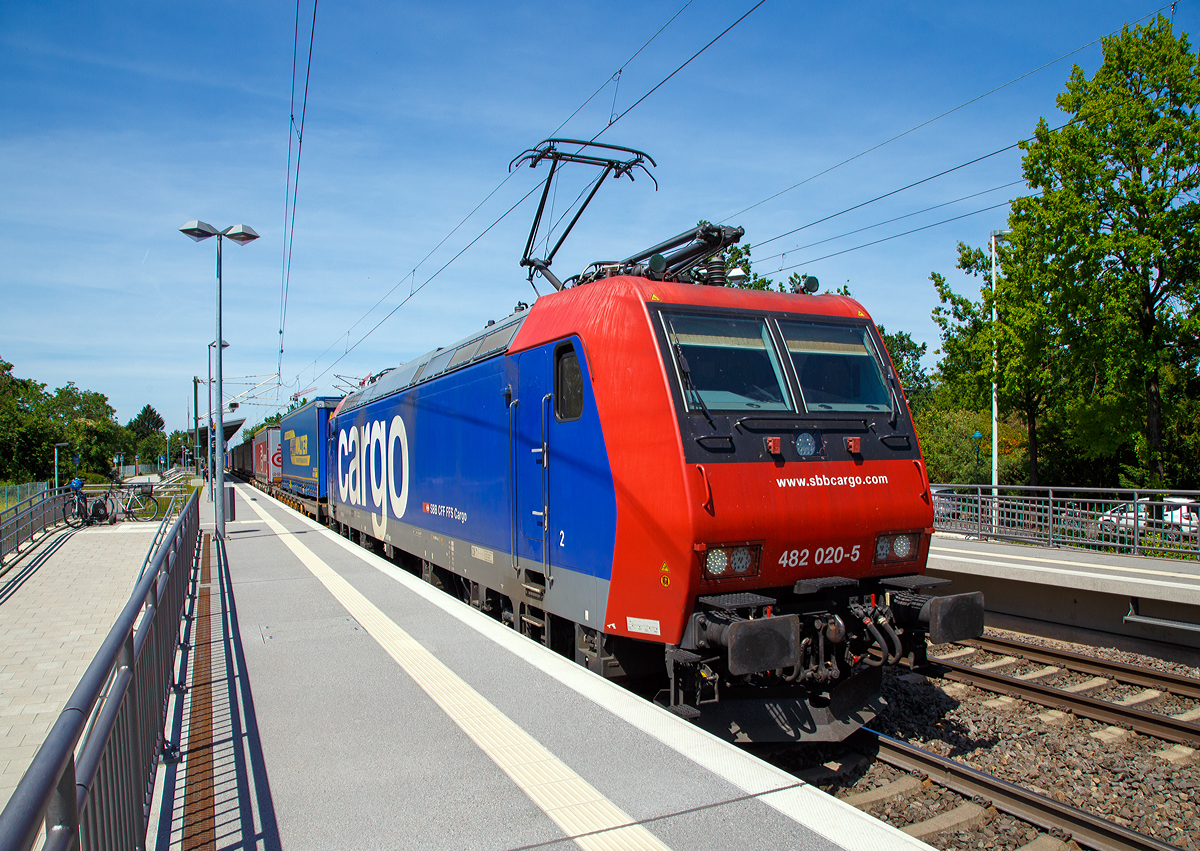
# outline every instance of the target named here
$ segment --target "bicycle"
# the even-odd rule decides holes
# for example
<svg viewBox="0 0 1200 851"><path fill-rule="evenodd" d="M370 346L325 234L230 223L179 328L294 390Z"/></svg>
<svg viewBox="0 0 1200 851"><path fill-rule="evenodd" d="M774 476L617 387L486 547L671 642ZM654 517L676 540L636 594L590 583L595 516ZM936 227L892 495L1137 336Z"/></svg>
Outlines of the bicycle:
<svg viewBox="0 0 1200 851"><path fill-rule="evenodd" d="M79 478L73 478L69 484L70 492L65 499L62 510L64 523L73 528L78 528L107 521L111 524L115 521L115 515L107 495L94 499L90 504L83 489L84 481Z"/></svg>
<svg viewBox="0 0 1200 851"><path fill-rule="evenodd" d="M156 519L159 515L161 507L158 501L152 494L152 486L149 482L135 486L124 486L117 490L115 479L110 486L109 492L125 518L141 521L148 521Z"/></svg>

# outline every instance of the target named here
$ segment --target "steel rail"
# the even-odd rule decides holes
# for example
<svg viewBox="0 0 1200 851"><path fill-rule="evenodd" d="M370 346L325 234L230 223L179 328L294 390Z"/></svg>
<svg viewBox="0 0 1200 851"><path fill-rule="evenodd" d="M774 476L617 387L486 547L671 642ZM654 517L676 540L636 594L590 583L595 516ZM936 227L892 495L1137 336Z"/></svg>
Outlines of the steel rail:
<svg viewBox="0 0 1200 851"><path fill-rule="evenodd" d="M1122 826L1082 809L993 776L952 759L938 755L863 727L859 735L872 738L879 759L902 770L923 772L936 782L960 794L990 800L997 809L1045 829L1057 828L1070 832L1076 841L1098 851L1178 851L1177 847Z"/></svg>
<svg viewBox="0 0 1200 851"><path fill-rule="evenodd" d="M1100 659L1071 652L1027 644L1015 640L989 637L984 637L960 643L995 653L1020 655L1028 660L1065 667L1075 671L1110 677L1124 683L1162 690L1181 696L1200 699L1200 680L1168 672L1162 672L1147 668Z"/></svg>
<svg viewBox="0 0 1200 851"><path fill-rule="evenodd" d="M943 669L945 678L981 687L986 690L1019 698L1101 722L1126 728L1167 741L1200 747L1200 726L1174 718L1071 693L1057 688L947 661L931 662L929 667Z"/></svg>

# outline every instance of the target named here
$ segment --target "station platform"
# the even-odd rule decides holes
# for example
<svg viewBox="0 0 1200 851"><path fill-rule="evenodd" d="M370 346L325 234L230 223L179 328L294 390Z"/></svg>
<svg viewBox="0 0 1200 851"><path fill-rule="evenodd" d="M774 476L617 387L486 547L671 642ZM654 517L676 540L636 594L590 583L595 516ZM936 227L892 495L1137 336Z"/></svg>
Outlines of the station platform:
<svg viewBox="0 0 1200 851"><path fill-rule="evenodd" d="M482 849L581 848L592 849L832 849L927 848L924 844L597 676L248 486L237 484L237 520L228 524L225 552L213 545L201 575L186 659L188 690L169 706L168 737L180 747L180 757L160 769L147 847L189 849L202 847Z"/></svg>
<svg viewBox="0 0 1200 851"><path fill-rule="evenodd" d="M134 589L140 570L159 523L122 522L79 529L60 527L44 535L0 572L0 810L4 807Z"/></svg>
<svg viewBox="0 0 1200 851"><path fill-rule="evenodd" d="M928 573L952 580L951 592L982 591L985 595L988 624L1004 628L1028 628L1017 621L1031 621L1059 628L1046 630L1048 637L1078 640L1081 630L1136 642L1146 641L1200 650L1200 562L1193 559L1172 559L1110 554L1067 548L1054 548L966 538L938 532L931 541ZM1195 665L1200 659L1200 654L1183 653L1178 660Z"/></svg>

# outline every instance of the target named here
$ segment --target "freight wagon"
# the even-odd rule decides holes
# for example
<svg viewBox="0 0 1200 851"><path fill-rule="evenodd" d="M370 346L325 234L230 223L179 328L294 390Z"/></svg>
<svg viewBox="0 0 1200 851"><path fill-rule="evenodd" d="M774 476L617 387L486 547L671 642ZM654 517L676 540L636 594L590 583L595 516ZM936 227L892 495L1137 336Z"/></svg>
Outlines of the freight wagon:
<svg viewBox="0 0 1200 851"><path fill-rule="evenodd" d="M253 450L254 478L263 485L271 486L280 484L281 474L280 426L268 426L255 434L253 438Z"/></svg>
<svg viewBox="0 0 1200 851"><path fill-rule="evenodd" d="M280 423L282 455L281 475L281 488L293 494L322 502L326 497L326 477L328 422L330 414L340 401L339 397L320 397L283 416Z"/></svg>

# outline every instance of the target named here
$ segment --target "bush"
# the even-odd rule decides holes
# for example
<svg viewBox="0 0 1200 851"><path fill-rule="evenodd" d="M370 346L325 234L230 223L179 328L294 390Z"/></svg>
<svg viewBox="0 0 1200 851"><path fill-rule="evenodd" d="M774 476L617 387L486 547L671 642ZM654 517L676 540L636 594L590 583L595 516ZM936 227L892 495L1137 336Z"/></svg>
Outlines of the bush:
<svg viewBox="0 0 1200 851"><path fill-rule="evenodd" d="M948 410L926 409L914 419L930 480L937 483L986 484L991 482L991 411ZM999 475L1001 483L1018 484L1026 481L1028 463L1021 429L1013 423L1001 421L999 427ZM971 436L977 430L983 436L978 442L979 455L976 461L976 442Z"/></svg>

